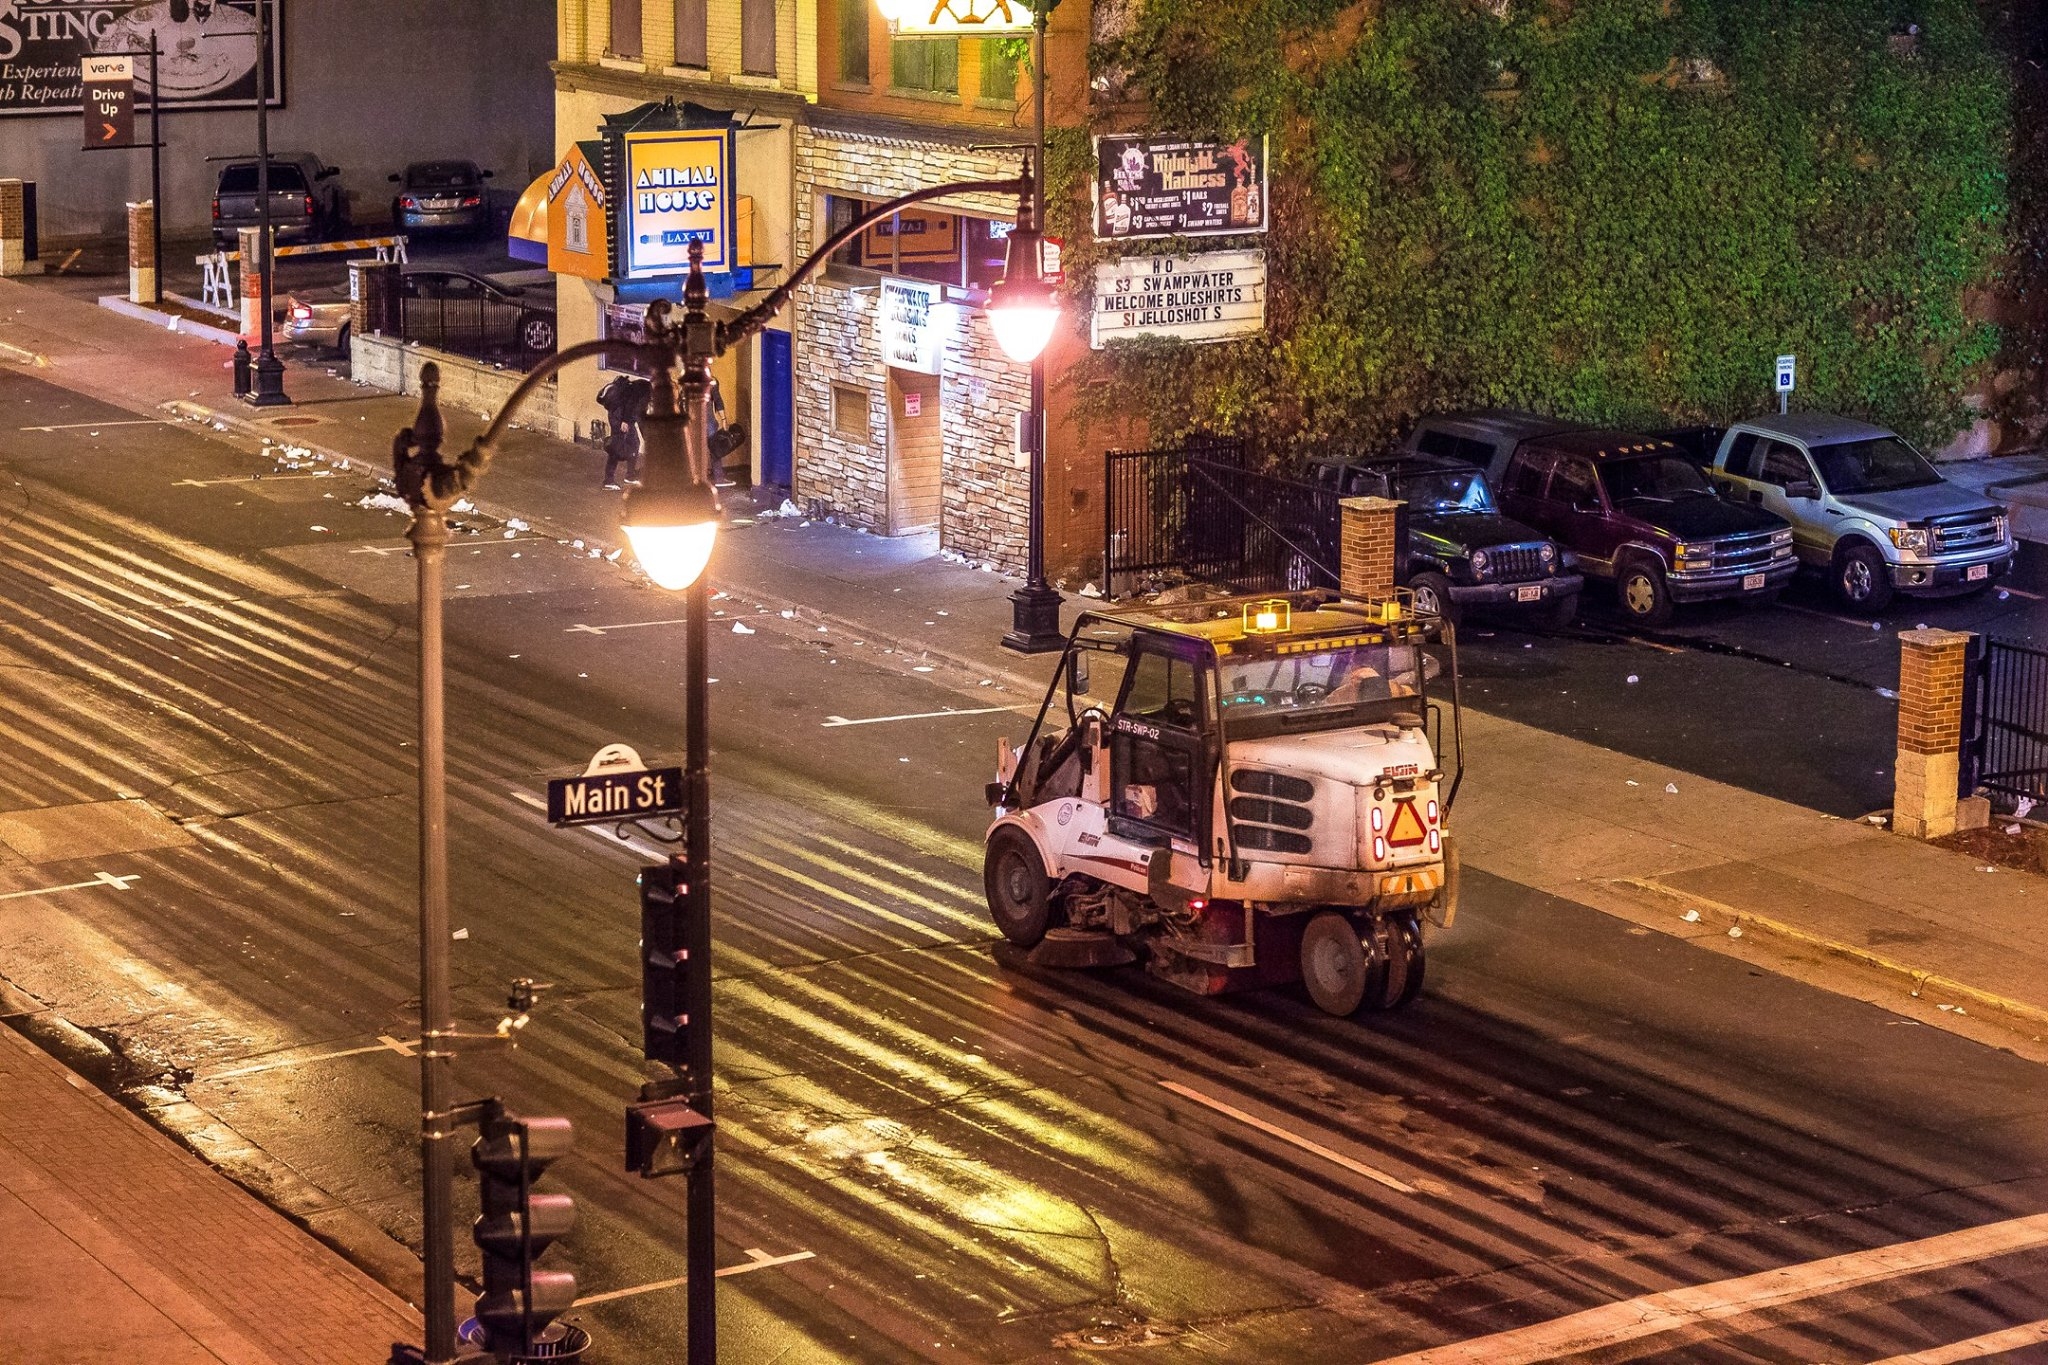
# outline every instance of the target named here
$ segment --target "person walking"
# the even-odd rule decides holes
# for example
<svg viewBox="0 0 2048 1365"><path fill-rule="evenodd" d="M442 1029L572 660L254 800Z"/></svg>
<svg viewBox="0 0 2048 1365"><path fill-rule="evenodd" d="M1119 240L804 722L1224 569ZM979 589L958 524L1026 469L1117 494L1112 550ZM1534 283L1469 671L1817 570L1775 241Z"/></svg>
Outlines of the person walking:
<svg viewBox="0 0 2048 1365"><path fill-rule="evenodd" d="M610 432L605 444L606 462L602 485L608 492L621 489L617 471L623 463L626 483L638 484L641 447L640 424L650 406L652 389L651 381L623 372L613 379L596 397L607 414Z"/></svg>

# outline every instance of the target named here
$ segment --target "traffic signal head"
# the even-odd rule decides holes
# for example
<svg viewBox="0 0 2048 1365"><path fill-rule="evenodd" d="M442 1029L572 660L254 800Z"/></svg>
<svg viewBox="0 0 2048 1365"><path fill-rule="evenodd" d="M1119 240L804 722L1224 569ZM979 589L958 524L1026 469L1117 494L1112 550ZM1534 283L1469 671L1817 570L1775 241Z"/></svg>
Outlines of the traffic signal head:
<svg viewBox="0 0 2048 1365"><path fill-rule="evenodd" d="M476 1316L491 1350L502 1355L530 1353L553 1319L574 1305L578 1288L573 1273L535 1270L533 1263L555 1239L571 1231L576 1218L573 1200L565 1194L533 1194L531 1187L549 1166L573 1147L573 1128L568 1118L517 1118L494 1102L470 1154L479 1174L480 1213L472 1233L483 1258L483 1290L476 1302Z"/></svg>
<svg viewBox="0 0 2048 1365"><path fill-rule="evenodd" d="M684 999L684 976L690 965L691 948L686 931L687 886L681 862L673 861L643 867L640 873L643 1047L647 1059L680 1068L686 1065L688 1009Z"/></svg>

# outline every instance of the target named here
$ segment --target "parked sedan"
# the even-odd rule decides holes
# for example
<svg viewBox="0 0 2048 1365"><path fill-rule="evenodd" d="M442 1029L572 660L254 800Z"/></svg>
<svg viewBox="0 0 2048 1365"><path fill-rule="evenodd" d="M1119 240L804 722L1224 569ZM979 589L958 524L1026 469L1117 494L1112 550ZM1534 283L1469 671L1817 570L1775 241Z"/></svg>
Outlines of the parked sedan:
<svg viewBox="0 0 2048 1365"><path fill-rule="evenodd" d="M396 231L407 233L444 232L480 235L490 226L491 212L484 182L494 174L466 160L435 160L410 163L403 172L388 178L400 188L392 203L392 219Z"/></svg>
<svg viewBox="0 0 2048 1365"><path fill-rule="evenodd" d="M512 355L527 364L553 351L556 338L556 320L553 305L519 287L499 284L481 276L450 269L411 269L400 276L401 336L406 340L490 360ZM347 300L323 301L293 296L287 298L283 335L289 341L347 351L351 310Z"/></svg>

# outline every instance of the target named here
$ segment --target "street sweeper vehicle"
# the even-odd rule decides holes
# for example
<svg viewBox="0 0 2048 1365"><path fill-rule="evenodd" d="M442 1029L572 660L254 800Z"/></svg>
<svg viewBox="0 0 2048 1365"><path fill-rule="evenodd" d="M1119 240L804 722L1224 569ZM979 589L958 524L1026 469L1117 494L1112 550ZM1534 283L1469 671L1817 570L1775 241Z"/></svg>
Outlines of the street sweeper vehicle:
<svg viewBox="0 0 2048 1365"><path fill-rule="evenodd" d="M1454 631L1400 594L1390 602L1356 603L1307 598L1228 599L1172 607L1088 612L1077 621L1034 725L1021 746L1000 743L997 780L987 790L997 814L985 837L985 889L992 918L1005 937L1044 967L1093 967L1143 960L1151 972L1201 994L1302 982L1315 1005L1335 1015L1397 1007L1413 999L1424 981L1424 923L1447 928L1457 911L1458 861L1446 823L1463 768Z"/></svg>

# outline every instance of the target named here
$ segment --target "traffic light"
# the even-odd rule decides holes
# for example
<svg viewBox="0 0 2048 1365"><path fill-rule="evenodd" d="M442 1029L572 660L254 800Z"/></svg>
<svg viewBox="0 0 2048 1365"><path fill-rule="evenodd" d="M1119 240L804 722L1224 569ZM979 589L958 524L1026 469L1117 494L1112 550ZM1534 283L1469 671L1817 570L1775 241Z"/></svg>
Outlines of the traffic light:
<svg viewBox="0 0 2048 1365"><path fill-rule="evenodd" d="M470 1152L479 1174L481 1211L472 1233L483 1258L483 1291L476 1300L475 1315L490 1350L504 1359L536 1353L553 1319L573 1306L578 1287L573 1273L535 1270L534 1263L553 1241L574 1227L574 1201L565 1194L533 1194L531 1188L548 1166L572 1150L574 1129L568 1118L518 1118L493 1100L480 1125L481 1134Z"/></svg>
<svg viewBox="0 0 2048 1365"><path fill-rule="evenodd" d="M643 867L640 874L643 1044L646 1059L681 1069L688 1064L688 1029L692 1020L685 996L687 972L705 959L702 952L693 953L689 929L687 867L680 859Z"/></svg>

